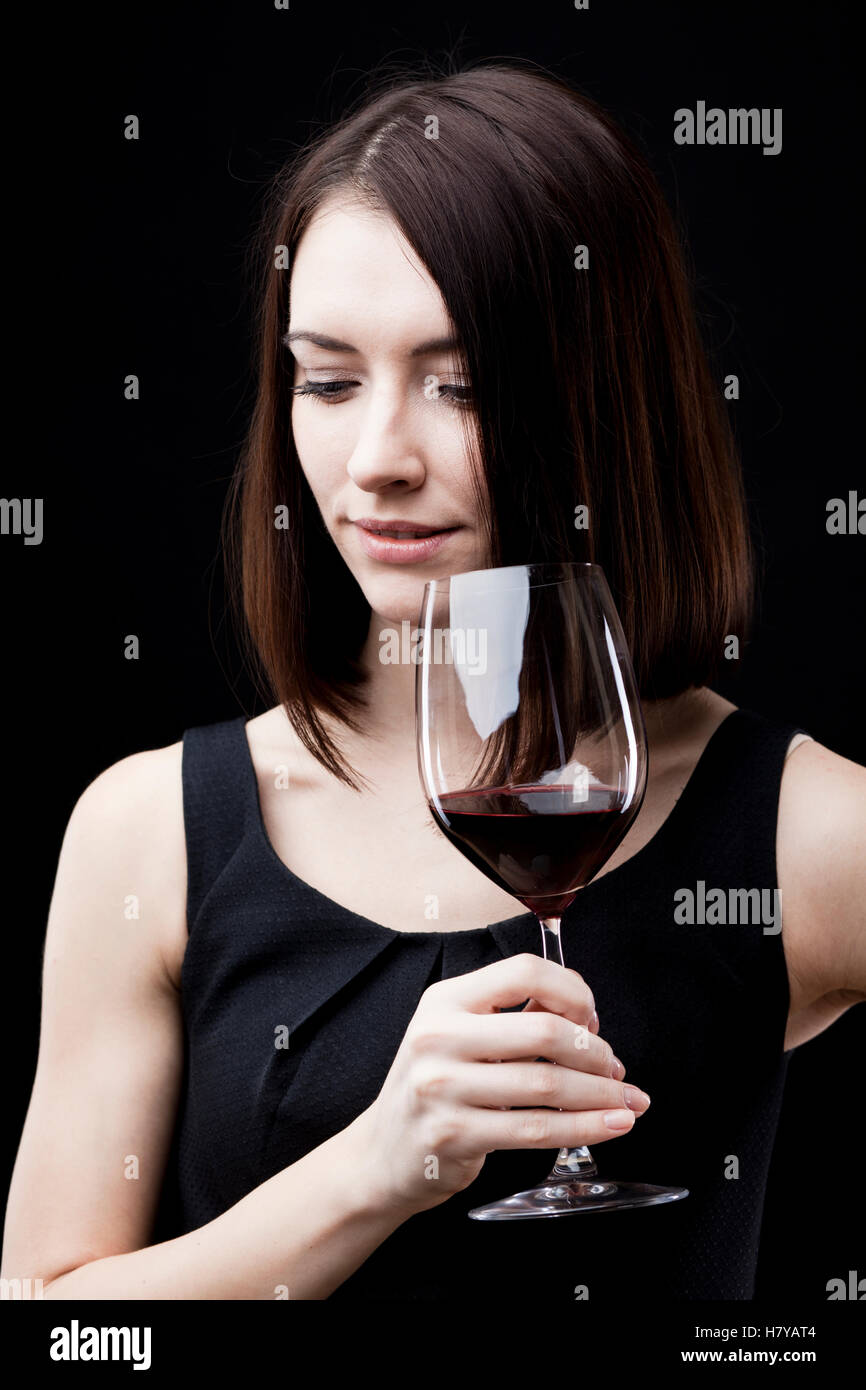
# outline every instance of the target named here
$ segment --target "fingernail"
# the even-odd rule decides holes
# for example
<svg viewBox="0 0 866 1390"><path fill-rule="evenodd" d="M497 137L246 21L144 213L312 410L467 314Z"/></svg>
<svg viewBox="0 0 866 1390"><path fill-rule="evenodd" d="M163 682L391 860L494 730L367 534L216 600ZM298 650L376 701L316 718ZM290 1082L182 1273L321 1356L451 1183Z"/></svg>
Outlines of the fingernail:
<svg viewBox="0 0 866 1390"><path fill-rule="evenodd" d="M631 1111L627 1109L620 1109L607 1112L603 1115L604 1122L608 1127L614 1130L622 1130L630 1128L633 1123L633 1116Z"/></svg>
<svg viewBox="0 0 866 1390"><path fill-rule="evenodd" d="M630 1109L639 1112L645 1110L650 1104L650 1097L640 1089L632 1085L627 1085L623 1087L626 1103Z"/></svg>
<svg viewBox="0 0 866 1390"><path fill-rule="evenodd" d="M590 1028L594 1026L598 1027L599 1023L598 1013L594 1010L590 1020Z"/></svg>
<svg viewBox="0 0 866 1390"><path fill-rule="evenodd" d="M620 1059L614 1056L611 1068L610 1076L615 1079L621 1079L625 1074L626 1069Z"/></svg>

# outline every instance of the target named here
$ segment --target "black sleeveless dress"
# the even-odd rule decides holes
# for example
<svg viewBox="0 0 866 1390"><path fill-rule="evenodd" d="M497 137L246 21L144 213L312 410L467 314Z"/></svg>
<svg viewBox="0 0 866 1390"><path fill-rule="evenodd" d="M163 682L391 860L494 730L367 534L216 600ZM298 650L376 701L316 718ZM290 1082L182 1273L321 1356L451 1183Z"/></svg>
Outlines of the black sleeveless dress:
<svg viewBox="0 0 866 1390"><path fill-rule="evenodd" d="M686 1186L691 1195L672 1205L522 1221L480 1222L467 1218L468 1209L538 1183L547 1175L555 1150L495 1151L469 1189L403 1223L330 1297L334 1299L588 1299L592 1301L750 1299L753 1294L765 1188L787 1071L783 1043L790 997L781 934L772 923L778 793L785 754L796 728L738 708L714 732L672 813L644 849L582 890L563 918L565 962L584 975L595 995L602 1034L653 1103L628 1135L595 1146L600 1176ZM266 836L245 728L241 717L187 730L183 738L183 791L188 863L188 944L181 973L186 1062L165 1193L174 1188L174 1234L186 1233L215 1218L257 1186L343 1128L376 1099L425 986L521 951L541 952L540 928L530 912L464 932L395 931L340 906L284 866ZM764 916L699 910L711 890L763 889ZM695 922L676 921L687 888L695 895ZM289 1029L289 1049L275 1048L275 1028Z"/></svg>

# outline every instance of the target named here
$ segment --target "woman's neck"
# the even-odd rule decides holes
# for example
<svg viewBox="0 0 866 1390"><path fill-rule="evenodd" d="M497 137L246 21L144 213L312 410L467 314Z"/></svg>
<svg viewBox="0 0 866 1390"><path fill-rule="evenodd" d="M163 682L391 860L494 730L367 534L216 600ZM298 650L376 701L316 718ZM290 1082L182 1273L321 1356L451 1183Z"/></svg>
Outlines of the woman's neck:
<svg viewBox="0 0 866 1390"><path fill-rule="evenodd" d="M360 735L340 733L341 726L334 725L334 731L354 766L362 769L366 754L379 758L382 743L387 743L389 764L393 765L404 762L417 776L415 714L415 687L416 665L412 657L411 626L405 631L385 618L373 614L360 659L368 677L364 688L366 708L361 717L363 731ZM736 707L707 687L693 687L679 695L663 700L642 703L651 756L656 770L661 770L666 763L679 760L693 745L702 748L721 720ZM396 635L390 642L386 640L390 633Z"/></svg>

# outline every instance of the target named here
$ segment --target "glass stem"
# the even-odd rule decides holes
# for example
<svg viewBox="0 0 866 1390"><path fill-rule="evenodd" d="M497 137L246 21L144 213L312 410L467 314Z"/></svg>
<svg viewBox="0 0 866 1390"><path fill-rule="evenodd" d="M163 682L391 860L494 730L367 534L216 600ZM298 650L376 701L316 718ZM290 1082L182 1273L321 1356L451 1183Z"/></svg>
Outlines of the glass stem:
<svg viewBox="0 0 866 1390"><path fill-rule="evenodd" d="M585 1145L573 1148L564 1147L560 1149L555 1164L547 1178L548 1182L567 1176L591 1177L598 1171L589 1149ZM550 917L544 918L537 914L541 928L544 958L556 960L564 966L560 929L561 925L561 917Z"/></svg>

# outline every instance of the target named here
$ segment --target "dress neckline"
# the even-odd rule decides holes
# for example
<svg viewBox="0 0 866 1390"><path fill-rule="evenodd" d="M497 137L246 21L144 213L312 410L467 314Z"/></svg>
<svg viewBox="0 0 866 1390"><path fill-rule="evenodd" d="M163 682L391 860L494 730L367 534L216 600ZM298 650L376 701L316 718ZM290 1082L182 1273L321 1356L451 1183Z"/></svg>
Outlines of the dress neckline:
<svg viewBox="0 0 866 1390"><path fill-rule="evenodd" d="M455 930L405 931L388 927L369 918L338 902L302 878L283 861L273 846L264 821L255 766L246 730L250 716L241 715L231 722L240 741L254 836L267 861L292 885L333 909L393 939L442 940L453 937L465 939L524 921L536 920L534 912L525 910L505 919L481 927ZM668 815L650 840L620 865L592 880L579 891L575 904L588 892L592 897L613 875L625 876L649 854L663 844L682 819L683 813L698 792L700 782L710 761L710 753L719 746L722 731L729 733L736 719L745 712L738 706L726 715L716 727L702 750L682 791Z"/></svg>

